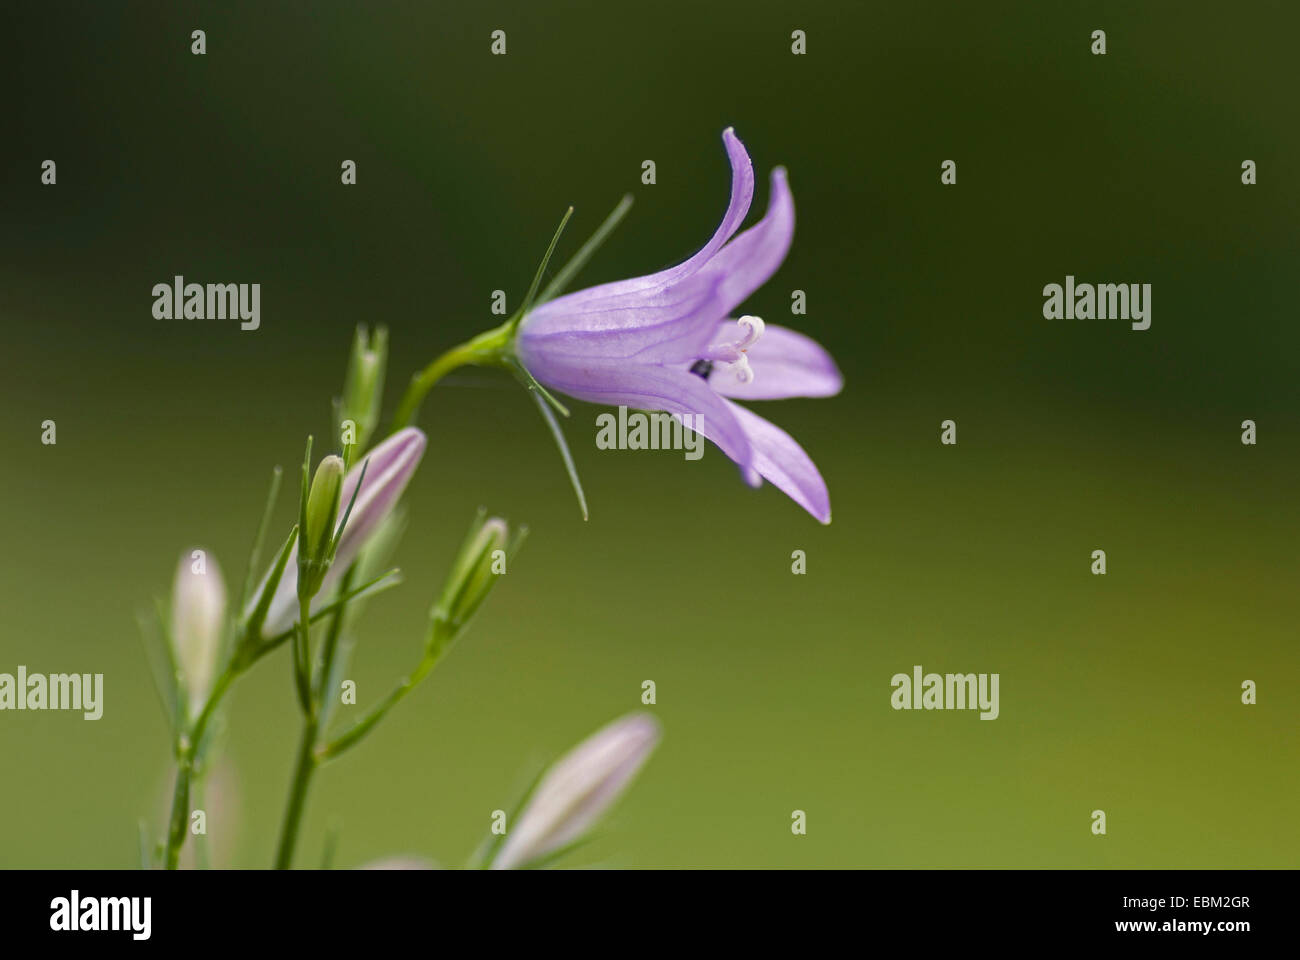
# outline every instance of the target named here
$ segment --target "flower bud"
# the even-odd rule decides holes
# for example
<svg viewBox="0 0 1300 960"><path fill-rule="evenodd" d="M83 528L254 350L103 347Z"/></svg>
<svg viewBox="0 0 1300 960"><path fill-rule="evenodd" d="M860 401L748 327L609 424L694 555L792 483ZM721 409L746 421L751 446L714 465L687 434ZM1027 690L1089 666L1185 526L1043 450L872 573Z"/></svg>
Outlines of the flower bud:
<svg viewBox="0 0 1300 960"><path fill-rule="evenodd" d="M377 327L371 335L364 326L357 326L346 374L342 398L338 402L338 416L341 441L345 447L354 445L359 449L363 449L378 423L381 408L387 358L387 331L385 327Z"/></svg>
<svg viewBox="0 0 1300 960"><path fill-rule="evenodd" d="M338 514L344 475L344 462L339 456L330 455L321 460L314 475L307 501L304 538L308 563L322 565L329 559L328 554Z"/></svg>
<svg viewBox="0 0 1300 960"><path fill-rule="evenodd" d="M182 554L174 582L171 605L170 642L191 719L201 709L211 688L221 650L226 604L226 590L219 567L202 549Z"/></svg>
<svg viewBox="0 0 1300 960"><path fill-rule="evenodd" d="M339 537L333 561L324 574L312 610L327 602L335 584L381 527L385 518L390 515L419 464L426 445L425 434L416 428L406 428L394 434L367 454L364 463L355 464L344 479L338 504L349 504L356 490L356 499L346 525ZM263 637L273 637L290 628L298 615L296 545L291 549L284 573L276 585L261 629ZM268 584L269 572L249 602L245 615L251 613ZM364 466L366 471L363 484L361 474Z"/></svg>
<svg viewBox="0 0 1300 960"><path fill-rule="evenodd" d="M493 869L510 869L530 866L581 839L620 797L658 744L660 733L659 722L648 713L629 714L606 726L574 748L551 767L541 779L515 824L507 825L509 833L491 864Z"/></svg>
<svg viewBox="0 0 1300 960"><path fill-rule="evenodd" d="M457 631L470 619L491 590L499 576L506 574L507 559L515 552L522 537L523 531L511 543L507 521L497 517L485 518L481 511L463 544L433 611L433 618Z"/></svg>

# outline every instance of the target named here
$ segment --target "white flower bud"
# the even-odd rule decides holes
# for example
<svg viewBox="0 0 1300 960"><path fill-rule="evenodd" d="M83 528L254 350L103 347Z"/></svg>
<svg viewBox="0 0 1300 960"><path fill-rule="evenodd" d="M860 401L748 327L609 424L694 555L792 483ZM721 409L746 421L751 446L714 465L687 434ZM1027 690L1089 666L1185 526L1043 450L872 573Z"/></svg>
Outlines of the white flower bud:
<svg viewBox="0 0 1300 960"><path fill-rule="evenodd" d="M170 638L177 668L181 676L182 693L188 697L189 714L191 718L200 710L208 695L213 681L220 652L226 609L226 589L216 560L202 550L193 550L182 555L176 574L172 593Z"/></svg>

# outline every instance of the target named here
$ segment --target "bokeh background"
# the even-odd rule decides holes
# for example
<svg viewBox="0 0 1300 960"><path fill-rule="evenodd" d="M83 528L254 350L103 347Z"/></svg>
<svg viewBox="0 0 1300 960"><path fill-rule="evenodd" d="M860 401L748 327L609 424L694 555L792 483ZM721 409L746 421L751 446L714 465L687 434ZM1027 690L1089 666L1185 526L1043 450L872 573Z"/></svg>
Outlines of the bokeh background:
<svg viewBox="0 0 1300 960"><path fill-rule="evenodd" d="M830 486L835 522L823 529L772 487L751 492L715 448L694 464L673 453L597 451L594 408L578 404L567 428L593 509L583 524L539 415L515 382L487 371L457 374L424 405L430 448L410 493L411 524L398 556L407 584L369 604L352 673L366 705L417 660L427 608L477 506L531 525L530 541L451 658L365 745L321 773L311 797L298 862L311 865L336 824L339 866L404 852L460 864L538 765L639 703L642 680L655 680L665 741L598 841L569 863L665 867L1277 867L1297 865L1298 402L1295 267L1300 248L1293 5L1285 3L662 3L5 4L0 25L3 115L0 305L4 457L0 459L0 670L104 672L106 714L0 713L0 866L134 866L138 817L161 829L170 754L136 622L168 588L181 549L203 545L239 581L272 465L297 466L305 434L326 435L354 324L387 323L393 337L388 412L411 371L489 324L493 288L518 303L564 206L577 206L560 260L631 190L637 205L578 285L636 275L683 260L708 237L724 209L729 177L718 135L734 124L759 171L758 216L772 165L787 165L799 213L796 241L784 268L745 307L818 337L847 374L841 397L764 405L814 456ZM285 656L275 655L242 680L227 701L222 802L211 801L210 835L219 865L269 865L299 724ZM1001 674L1001 717L890 710L890 676L924 668ZM150 287L179 273L197 282L260 282L262 329L243 334L234 321L154 321ZM1153 284L1153 324L1043 320L1041 288L1065 277ZM957 420L959 445L940 446L939 423ZM808 316L788 316L794 288L807 291ZM58 161L57 187L39 185L43 159ZM791 836L791 810L807 811L808 836ZM1244 418L1258 421L1258 446L1239 443ZM488 55L495 28L507 30L508 55ZM357 161L358 186L339 184L342 160ZM958 185L939 185L944 159L958 161ZM1258 186L1240 184L1242 160L1258 162ZM1107 30L1108 55L1088 53L1095 28ZM207 56L189 53L194 28L207 31ZM658 184L640 185L642 160L656 160ZM40 445L45 418L57 420L58 445ZM808 575L791 575L792 550L807 551ZM807 31L808 55L790 54L794 28ZM1096 548L1109 556L1108 576L1088 572ZM1245 679L1259 683L1258 705L1239 703ZM1096 808L1108 812L1108 836L1089 832ZM295 507L286 493L276 519L287 530Z"/></svg>

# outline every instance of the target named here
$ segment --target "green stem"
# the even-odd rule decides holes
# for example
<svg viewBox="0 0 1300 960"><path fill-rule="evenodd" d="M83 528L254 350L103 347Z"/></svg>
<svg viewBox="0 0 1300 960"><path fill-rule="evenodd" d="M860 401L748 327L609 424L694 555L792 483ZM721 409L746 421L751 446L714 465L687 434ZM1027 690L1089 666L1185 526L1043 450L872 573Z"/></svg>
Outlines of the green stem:
<svg viewBox="0 0 1300 960"><path fill-rule="evenodd" d="M216 680L205 704L186 737L181 740L177 750L177 774L164 857L165 869L176 869L187 834L191 785L196 773L195 762L207 728L220 702L236 678L287 638L289 633L275 640L254 646L245 638L236 643L236 653Z"/></svg>
<svg viewBox="0 0 1300 960"><path fill-rule="evenodd" d="M329 681L343 625L345 604L336 609L327 635L322 647L317 674L314 685L317 702L323 702L327 694L326 687ZM339 596L345 596L349 593L358 565L354 562L344 574L339 587Z"/></svg>
<svg viewBox="0 0 1300 960"><path fill-rule="evenodd" d="M320 747L317 751L317 758L322 762L334 758L363 739L384 716L399 702L406 697L433 668L437 661L437 657L426 657L421 662L414 673L402 682L350 729L333 741Z"/></svg>
<svg viewBox="0 0 1300 960"><path fill-rule="evenodd" d="M514 327L513 320L485 332L464 343L452 348L438 357L423 370L414 376L399 405L392 424L392 433L412 424L418 415L419 407L425 395L447 374L461 366L472 365L496 365L502 361Z"/></svg>
<svg viewBox="0 0 1300 960"><path fill-rule="evenodd" d="M209 870L211 865L206 831L194 837L195 856L194 860L196 868L200 870ZM196 809L202 809L206 808L205 793L205 783L201 777L193 781L191 787L191 795Z"/></svg>
<svg viewBox="0 0 1300 960"><path fill-rule="evenodd" d="M309 785L318 763L316 756L317 720L313 714L305 722L299 747L298 758L281 831L279 845L274 867L279 870L290 869Z"/></svg>
<svg viewBox="0 0 1300 960"><path fill-rule="evenodd" d="M293 656L293 664L295 683L301 707L304 713L312 713L309 683L307 678L306 669L309 648L310 626L311 621L309 612L311 598L305 591L299 590L299 621L294 635Z"/></svg>
<svg viewBox="0 0 1300 960"><path fill-rule="evenodd" d="M192 753L186 745L178 763L177 775L174 791L168 836L164 860L165 869L174 870L178 868L180 851L185 839L185 830L188 819L188 805L191 779L193 774L193 760Z"/></svg>
<svg viewBox="0 0 1300 960"><path fill-rule="evenodd" d="M425 657L413 675L405 680L360 722L336 741L322 746L317 743L320 732L320 716L317 698L313 696L309 655L310 599L300 595L299 631L295 639L294 666L305 718L295 771L285 812L275 864L275 869L287 869L291 866L311 779L318 766L362 739L382 717L429 673L439 658L438 654ZM393 433L415 421L423 397L449 372L466 365L502 365L508 362L510 345L519 317L514 318L447 351L414 376L397 409L392 426ZM341 606L337 612L331 633L322 652L321 674L318 678L317 696L324 695L323 686L328 676L326 669L333 658L337 632L341 626L343 611ZM529 299L537 285L536 279Z"/></svg>
<svg viewBox="0 0 1300 960"><path fill-rule="evenodd" d="M573 211L572 207L568 208L539 267L519 312L501 326L488 331L444 353L413 378L397 410L390 433L414 423L422 399L442 377L459 366L470 365L498 365L509 361L514 333L528 310L560 294L591 258L621 221L632 205L632 196L627 193L592 236L538 295L538 288L559 238Z"/></svg>
<svg viewBox="0 0 1300 960"><path fill-rule="evenodd" d="M195 761L208 724L220 700L241 669L239 664L232 659L215 683L203 708L187 736L183 737L179 745L177 774L164 859L165 868L171 870L177 869L181 850L184 844L189 816L189 800L191 785L195 772Z"/></svg>

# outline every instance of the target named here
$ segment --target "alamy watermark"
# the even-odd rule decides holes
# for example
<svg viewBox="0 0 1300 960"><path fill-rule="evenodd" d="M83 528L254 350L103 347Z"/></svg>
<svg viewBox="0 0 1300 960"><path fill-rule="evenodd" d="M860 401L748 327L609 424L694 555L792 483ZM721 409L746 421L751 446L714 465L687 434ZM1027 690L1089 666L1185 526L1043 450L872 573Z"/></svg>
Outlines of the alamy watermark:
<svg viewBox="0 0 1300 960"><path fill-rule="evenodd" d="M0 672L0 710L80 710L86 720L99 720L103 711L103 674L28 674L25 665L18 665L16 675Z"/></svg>
<svg viewBox="0 0 1300 960"><path fill-rule="evenodd" d="M151 288L154 299L152 314L155 319L200 319L240 319L240 330L253 331L260 327L260 283L185 283L183 275L176 275L171 283L158 283Z"/></svg>
<svg viewBox="0 0 1300 960"><path fill-rule="evenodd" d="M702 414L674 415L662 412L629 411L626 406L619 406L617 417L611 413L602 413L596 417L596 445L598 449L641 450L684 450L685 460L698 460L702 457L704 442Z"/></svg>
<svg viewBox="0 0 1300 960"><path fill-rule="evenodd" d="M1119 319L1131 321L1132 330L1145 331L1151 326L1151 305L1152 285L1148 283L1117 284L1105 283L1095 285L1088 283L1076 284L1074 275L1066 275L1064 286L1052 282L1043 287L1043 315L1044 319Z"/></svg>
<svg viewBox="0 0 1300 960"><path fill-rule="evenodd" d="M51 902L50 930L58 932L74 932L87 931L104 932L121 931L130 932L134 940L149 940L151 935L151 897L82 897L75 888L68 897L56 897Z"/></svg>
<svg viewBox="0 0 1300 960"><path fill-rule="evenodd" d="M923 673L922 665L914 665L912 674L900 673L893 676L890 684L895 689L891 697L891 706L896 710L914 709L979 710L982 721L996 719L999 714L999 674L953 674Z"/></svg>

